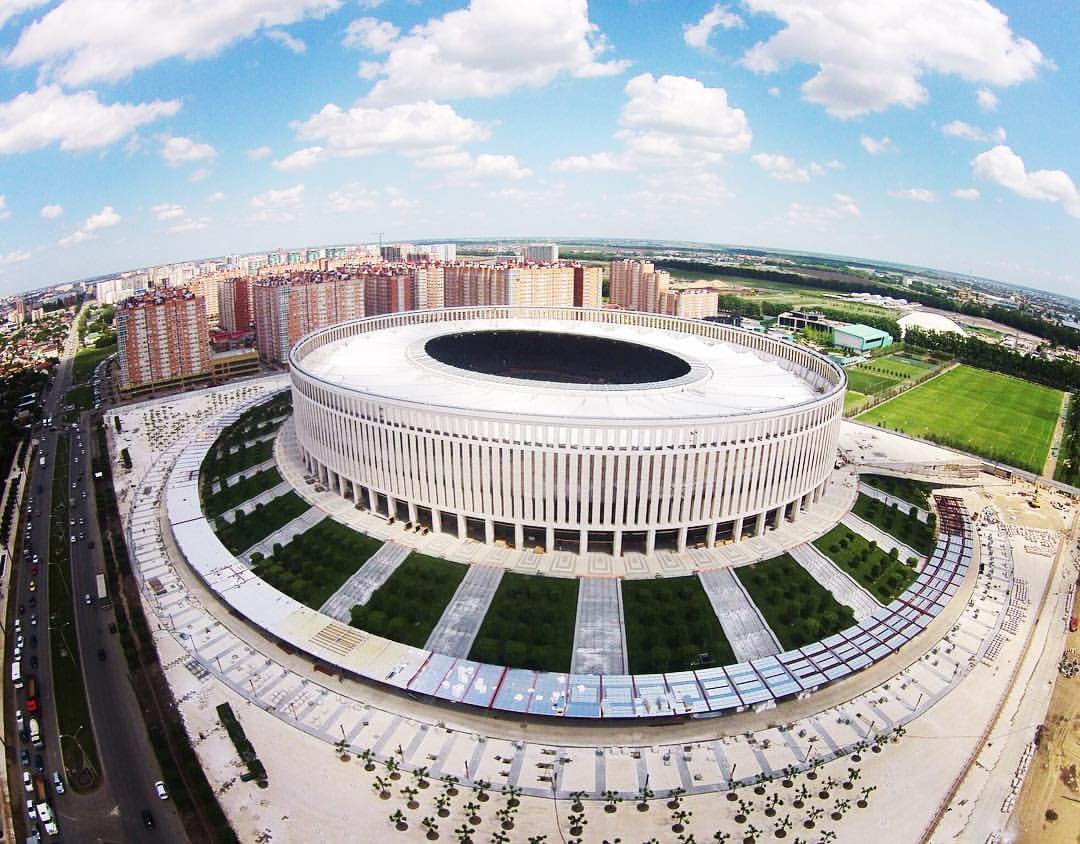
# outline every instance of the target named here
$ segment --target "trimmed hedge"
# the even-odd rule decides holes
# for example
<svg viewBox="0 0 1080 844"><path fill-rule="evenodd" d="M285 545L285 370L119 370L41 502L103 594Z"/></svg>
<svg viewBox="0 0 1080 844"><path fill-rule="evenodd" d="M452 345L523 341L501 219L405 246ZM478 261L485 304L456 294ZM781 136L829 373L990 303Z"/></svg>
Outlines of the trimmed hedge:
<svg viewBox="0 0 1080 844"><path fill-rule="evenodd" d="M933 551L935 539L936 516L930 514L928 522L924 523L915 516L902 513L896 505L891 506L863 494L859 494L853 509L855 514L924 556L929 556Z"/></svg>

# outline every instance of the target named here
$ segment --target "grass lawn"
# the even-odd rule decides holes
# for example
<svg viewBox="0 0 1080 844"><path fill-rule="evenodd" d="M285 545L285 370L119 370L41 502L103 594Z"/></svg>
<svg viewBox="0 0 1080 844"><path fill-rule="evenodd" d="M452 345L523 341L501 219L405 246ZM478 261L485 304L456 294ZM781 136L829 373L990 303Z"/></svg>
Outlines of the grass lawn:
<svg viewBox="0 0 1080 844"><path fill-rule="evenodd" d="M859 480L873 487L925 510L930 511L930 498L936 486L929 483L886 475L866 474L859 474Z"/></svg>
<svg viewBox="0 0 1080 844"><path fill-rule="evenodd" d="M735 663L734 654L699 579L693 576L655 579L625 580L621 583L629 667L630 673L659 673ZM708 659L700 659L701 654L708 654Z"/></svg>
<svg viewBox="0 0 1080 844"><path fill-rule="evenodd" d="M225 512L238 506L244 502L281 483L282 479L277 469L272 467L238 481L233 485L222 489L217 493L204 496L202 502L204 512L211 518L215 518Z"/></svg>
<svg viewBox="0 0 1080 844"><path fill-rule="evenodd" d="M297 536L284 547L276 545L272 557L254 560L254 572L279 590L310 607L317 609L384 544L327 517L310 530Z"/></svg>
<svg viewBox="0 0 1080 844"><path fill-rule="evenodd" d="M468 569L466 565L412 552L364 606L353 606L351 624L356 627L392 640L417 647L423 647Z"/></svg>
<svg viewBox="0 0 1080 844"><path fill-rule="evenodd" d="M859 416L860 421L917 436L1038 473L1042 471L1056 424L1062 397L1061 391L1007 376L966 366L959 366Z"/></svg>
<svg viewBox="0 0 1080 844"><path fill-rule="evenodd" d="M74 405L75 411L89 410L93 404L92 389L90 385L85 384L73 388L68 391L65 398L65 403Z"/></svg>
<svg viewBox="0 0 1080 844"><path fill-rule="evenodd" d="M787 553L775 558L747 566L738 567L734 571L783 647L788 650L814 642L853 625L855 621L852 609L840 603Z"/></svg>
<svg viewBox="0 0 1080 844"><path fill-rule="evenodd" d="M936 518L931 514L929 523L924 523L914 516L903 513L878 500L864 494L859 494L853 509L854 513L914 550L925 556L929 556L933 550L935 542L934 537Z"/></svg>
<svg viewBox="0 0 1080 844"><path fill-rule="evenodd" d="M917 573L894 554L888 554L842 524L838 525L813 543L821 553L833 560L841 569L850 575L884 605L888 604L906 589L915 579Z"/></svg>
<svg viewBox="0 0 1080 844"><path fill-rule="evenodd" d="M882 374L868 371L857 365L847 369L849 389L865 394L873 394L881 392L897 384L901 380Z"/></svg>
<svg viewBox="0 0 1080 844"><path fill-rule="evenodd" d="M267 504L259 504L254 511L245 515L238 512L236 520L231 524L222 520L215 522L215 531L222 542L233 554L239 554L269 536L289 522L306 512L310 506L294 492L290 492L276 498Z"/></svg>
<svg viewBox="0 0 1080 844"><path fill-rule="evenodd" d="M552 672L567 672L570 668L575 626L579 581L575 579L548 577L507 572L503 576L479 630L469 658L477 661Z"/></svg>
<svg viewBox="0 0 1080 844"><path fill-rule="evenodd" d="M73 384L85 383L91 378L94 369L100 361L117 351L117 344L111 344L102 348L88 347L77 352L73 363Z"/></svg>
<svg viewBox="0 0 1080 844"><path fill-rule="evenodd" d="M844 410L845 414L854 407L867 399L867 395L860 392L857 392L849 389L845 394Z"/></svg>

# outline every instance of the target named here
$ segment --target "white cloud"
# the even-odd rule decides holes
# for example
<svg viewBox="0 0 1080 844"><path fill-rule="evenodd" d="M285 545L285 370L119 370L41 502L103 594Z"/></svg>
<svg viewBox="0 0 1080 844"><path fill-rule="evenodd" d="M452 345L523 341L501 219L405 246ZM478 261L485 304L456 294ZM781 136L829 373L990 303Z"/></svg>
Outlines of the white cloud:
<svg viewBox="0 0 1080 844"><path fill-rule="evenodd" d="M324 156L324 148L320 146L313 146L298 150L280 160L274 161L272 166L276 169L284 171L309 168L320 162Z"/></svg>
<svg viewBox="0 0 1080 844"><path fill-rule="evenodd" d="M379 197L379 192L362 183L354 182L345 185L327 195L327 199L331 210L337 213L352 213L356 211L368 209L376 207Z"/></svg>
<svg viewBox="0 0 1080 844"><path fill-rule="evenodd" d="M103 104L93 90L67 95L57 85L46 85L32 92L22 92L10 101L0 102L0 155L34 151L58 142L61 151L82 151L107 146L126 136L138 126L178 113L180 100Z"/></svg>
<svg viewBox="0 0 1080 844"><path fill-rule="evenodd" d="M205 168L200 168L191 173L187 180L188 182L195 183L203 181L212 175L212 170Z"/></svg>
<svg viewBox="0 0 1080 844"><path fill-rule="evenodd" d="M780 87L772 86L767 89L768 95L772 97L780 97L781 93Z"/></svg>
<svg viewBox="0 0 1080 844"><path fill-rule="evenodd" d="M33 256L30 252L23 250L15 250L4 254L0 254L0 266L14 265L28 260Z"/></svg>
<svg viewBox="0 0 1080 844"><path fill-rule="evenodd" d="M802 0L743 0L749 11L770 14L784 23L783 29L748 50L741 61L754 72L772 73L793 62L818 65L817 73L801 85L805 100L824 106L831 115L847 118L887 109L895 105L911 108L923 104L929 97L920 80L927 73L955 75L967 81L1006 87L1033 78L1040 68L1050 64L1033 42L1013 34L1006 16L986 0L877 0L865 3L827 0L810 4Z"/></svg>
<svg viewBox="0 0 1080 844"><path fill-rule="evenodd" d="M864 150L871 155L878 155L888 151L896 151L889 136L878 139L865 135L860 138L860 143Z"/></svg>
<svg viewBox="0 0 1080 844"><path fill-rule="evenodd" d="M1007 145L999 145L978 155L972 162L973 173L978 178L995 183L1022 197L1055 203L1060 202L1068 214L1080 218L1080 192L1068 174L1061 170L1040 170L1028 171L1022 158Z"/></svg>
<svg viewBox="0 0 1080 844"><path fill-rule="evenodd" d="M305 121L292 124L299 139L311 141L324 141L325 155L346 156L363 156L385 151L421 151L452 150L467 142L487 139L490 135L490 129L470 119L460 116L449 105L427 101L379 108L357 105L345 111L335 104L329 104Z"/></svg>
<svg viewBox="0 0 1080 844"><path fill-rule="evenodd" d="M199 143L189 138L181 136L165 136L162 140L161 155L168 167L177 167L190 162L210 160L216 157L216 151L212 145L204 143Z"/></svg>
<svg viewBox="0 0 1080 844"><path fill-rule="evenodd" d="M846 214L857 217L861 216L861 211L853 198L847 194L835 193L832 198L836 204L837 210Z"/></svg>
<svg viewBox="0 0 1080 844"><path fill-rule="evenodd" d="M745 25L743 19L737 14L730 11L722 4L716 4L695 24L684 24L683 29L684 42L693 48L706 48L708 40L714 29L718 27L725 29L741 28Z"/></svg>
<svg viewBox="0 0 1080 844"><path fill-rule="evenodd" d="M798 203L791 203L782 218L777 221L781 224L800 229L810 229L822 232L830 230L834 223L847 217L861 217L861 211L853 198L849 195L836 193L832 195L833 206L808 206Z"/></svg>
<svg viewBox="0 0 1080 844"><path fill-rule="evenodd" d="M524 87L540 88L564 73L581 78L614 75L626 69L628 61L599 61L608 48L598 28L588 20L587 0L547 0L541 3L516 0L472 0L467 7L433 18L383 47L389 53L377 71L382 77L368 94L371 102L383 104L430 98L440 100L467 97L494 97Z"/></svg>
<svg viewBox="0 0 1080 844"><path fill-rule="evenodd" d="M246 155L249 160L260 160L268 157L272 155L272 151L270 147L265 145L247 150Z"/></svg>
<svg viewBox="0 0 1080 844"><path fill-rule="evenodd" d="M618 171L632 169L624 157L605 152L601 152L588 155L578 155L556 160L551 166L554 170L562 172Z"/></svg>
<svg viewBox="0 0 1080 844"><path fill-rule="evenodd" d="M283 30L271 30L266 32L266 37L271 40L282 45L291 52L298 55L306 52L307 46L303 40L294 36Z"/></svg>
<svg viewBox="0 0 1080 844"><path fill-rule="evenodd" d="M22 13L29 10L45 4L49 0L3 0L0 4L0 28L3 28L9 20Z"/></svg>
<svg viewBox="0 0 1080 844"><path fill-rule="evenodd" d="M955 198L966 200L977 200L981 195L979 190L975 188L959 188L952 191L951 195Z"/></svg>
<svg viewBox="0 0 1080 844"><path fill-rule="evenodd" d="M815 175L819 175L824 172L822 166L812 162L809 168L801 167L790 157L780 154L759 153L751 156L751 160L774 178L783 181L804 182L809 181L811 172Z"/></svg>
<svg viewBox="0 0 1080 844"><path fill-rule="evenodd" d="M986 143L1000 143L1004 141L1006 136L1005 130L1001 127L988 131L959 120L954 120L942 126L942 131L945 135Z"/></svg>
<svg viewBox="0 0 1080 844"><path fill-rule="evenodd" d="M123 218L110 206L104 206L100 211L87 217L79 228L67 236L58 241L58 245L62 247L68 247L89 240L95 239L97 231L117 225Z"/></svg>
<svg viewBox="0 0 1080 844"><path fill-rule="evenodd" d="M936 197L934 192L928 189L919 187L891 190L888 193L891 197L926 203L936 202Z"/></svg>
<svg viewBox="0 0 1080 844"><path fill-rule="evenodd" d="M442 171L450 184L464 184L490 178L520 179L531 175L531 171L523 166L514 155L481 154L475 156L468 152L460 151L427 156L417 161L417 166Z"/></svg>
<svg viewBox="0 0 1080 844"><path fill-rule="evenodd" d="M366 17L354 20L349 24L342 42L343 46L351 48L364 49L378 53L387 53L400 33L399 29L391 23L373 18Z"/></svg>
<svg viewBox="0 0 1080 844"><path fill-rule="evenodd" d="M735 196L716 173L696 167L680 169L651 174L644 179L649 188L634 193L631 198L643 209L663 208L666 214L673 207L681 213L690 210L700 214Z"/></svg>
<svg viewBox="0 0 1080 844"><path fill-rule="evenodd" d="M152 211L155 217L159 221L163 221L180 218L184 215L184 209L181 205L169 203L161 203L152 207Z"/></svg>
<svg viewBox="0 0 1080 844"><path fill-rule="evenodd" d="M220 191L210 194L207 198L207 202L213 203L221 201L225 199L225 194Z"/></svg>
<svg viewBox="0 0 1080 844"><path fill-rule="evenodd" d="M39 64L46 76L70 87L81 87L98 80L115 81L129 76L133 71L178 56L192 61L215 55L237 40L309 17L320 17L340 6L340 0L230 0L183 2L172 0L63 0L37 21L23 29L15 46L5 56L4 63L16 69Z"/></svg>
<svg viewBox="0 0 1080 844"><path fill-rule="evenodd" d="M59 217L63 214L63 206L58 204L44 205L40 210L40 216L45 219L55 219Z"/></svg>
<svg viewBox="0 0 1080 844"><path fill-rule="evenodd" d="M253 211L249 219L253 221L291 221L302 204L305 186L301 183L288 188L282 189L271 189L251 197L249 204Z"/></svg>
<svg viewBox="0 0 1080 844"><path fill-rule="evenodd" d="M169 227L169 232L174 233L178 233L202 230L208 227L210 222L210 218L205 216L198 218L187 218L181 222L173 225Z"/></svg>
<svg viewBox="0 0 1080 844"><path fill-rule="evenodd" d="M981 88L976 91L976 102L980 109L987 112L992 112L996 110L999 102L998 96L991 90L987 88Z"/></svg>
<svg viewBox="0 0 1080 844"><path fill-rule="evenodd" d="M6 206L6 197L4 194L0 194L0 221L8 219L11 215L10 211Z"/></svg>

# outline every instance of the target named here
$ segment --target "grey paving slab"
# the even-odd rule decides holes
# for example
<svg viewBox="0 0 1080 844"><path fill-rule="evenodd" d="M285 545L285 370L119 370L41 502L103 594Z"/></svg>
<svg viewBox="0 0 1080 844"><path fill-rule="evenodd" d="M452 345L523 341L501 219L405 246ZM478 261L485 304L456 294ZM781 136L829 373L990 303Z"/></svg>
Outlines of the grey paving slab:
<svg viewBox="0 0 1080 844"><path fill-rule="evenodd" d="M742 662L779 653L782 649L777 639L731 569L725 568L700 571L698 576L735 655L737 661Z"/></svg>
<svg viewBox="0 0 1080 844"><path fill-rule="evenodd" d="M365 605L377 589L381 587L397 569L410 552L409 548L389 540L383 545L320 607L320 611L344 623L350 623L352 607L358 604Z"/></svg>
<svg viewBox="0 0 1080 844"><path fill-rule="evenodd" d="M929 512L915 505L875 488L863 482L859 482L859 492L882 502L891 507L896 504L898 510L909 515L913 513L919 520L925 523L928 522Z"/></svg>
<svg viewBox="0 0 1080 844"><path fill-rule="evenodd" d="M579 582L571 672L577 674L628 674L628 667L620 580L615 578L581 578Z"/></svg>
<svg viewBox="0 0 1080 844"><path fill-rule="evenodd" d="M260 504L265 505L277 498L291 491L293 487L287 482L283 482L244 502L238 506L223 512L219 518L231 524L235 521L237 511L243 511L246 516L254 511Z"/></svg>
<svg viewBox="0 0 1080 844"><path fill-rule="evenodd" d="M860 621L882 607L873 596L810 543L805 543L789 550L789 554L822 586L826 589L841 603L852 608L856 619Z"/></svg>
<svg viewBox="0 0 1080 844"><path fill-rule="evenodd" d="M425 649L455 657L466 658L468 654L504 572L504 568L472 564L426 642Z"/></svg>
<svg viewBox="0 0 1080 844"><path fill-rule="evenodd" d="M246 561L250 561L253 554L259 552L265 557L272 555L274 544L285 545L298 535L307 531L327 517L325 512L316 507L314 506L238 556Z"/></svg>
<svg viewBox="0 0 1080 844"><path fill-rule="evenodd" d="M887 552L894 548L898 550L901 561L905 561L912 557L918 558L920 567L926 561L924 556L874 525L857 516L853 512L849 512L840 520L845 526L867 539L876 541L878 546Z"/></svg>

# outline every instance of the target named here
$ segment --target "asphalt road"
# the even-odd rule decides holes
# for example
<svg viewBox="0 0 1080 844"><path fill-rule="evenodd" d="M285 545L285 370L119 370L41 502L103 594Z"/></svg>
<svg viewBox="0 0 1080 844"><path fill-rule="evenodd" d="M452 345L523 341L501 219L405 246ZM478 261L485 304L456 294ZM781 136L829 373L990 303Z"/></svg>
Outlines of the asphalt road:
<svg viewBox="0 0 1080 844"><path fill-rule="evenodd" d="M45 745L40 751L16 738L18 749L27 748L32 761L38 752L43 755L49 794L62 840L81 842L182 842L188 840L172 802L158 799L152 783L162 778L146 734L140 708L129 682L119 636L108 633L113 613L97 605L96 575L104 569L90 466L91 434L86 413L76 430L69 427L69 517L76 524L66 526L76 539L70 545L72 589L77 597L75 624L92 723L103 771L98 787L86 794L77 794L69 788L63 796L55 794L51 784L52 771L62 771L47 632L49 615L45 585L49 547L49 517L52 511L53 461L58 437L63 433L61 406L71 380L71 367L77 337L74 325L53 385L45 401L43 417L52 416L55 430L40 430L40 449L47 457L45 468L34 463L27 494L34 502L30 513L24 504L22 517L33 526L23 536L32 558L22 561L13 575L13 603L25 609L18 616L26 642L22 659L23 675L36 674L42 710L38 713ZM16 809L27 820L22 770L11 780ZM27 718L25 688L15 692L17 706ZM155 829L146 829L141 815L145 809L154 813ZM38 554L38 576L33 576L31 559ZM39 587L32 594L27 587L33 578ZM72 631L52 630L49 635L71 635ZM31 634L38 636L37 647L29 647ZM33 656L39 661L36 669L30 668ZM91 604L83 603L84 595L91 595ZM16 736L11 723L8 735ZM37 626L29 624L36 615Z"/></svg>

